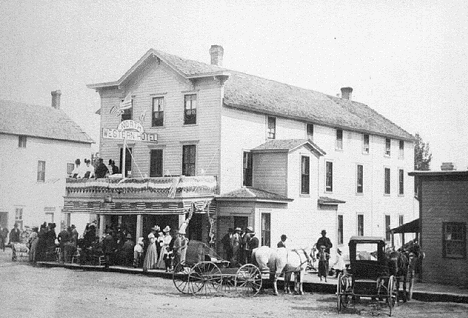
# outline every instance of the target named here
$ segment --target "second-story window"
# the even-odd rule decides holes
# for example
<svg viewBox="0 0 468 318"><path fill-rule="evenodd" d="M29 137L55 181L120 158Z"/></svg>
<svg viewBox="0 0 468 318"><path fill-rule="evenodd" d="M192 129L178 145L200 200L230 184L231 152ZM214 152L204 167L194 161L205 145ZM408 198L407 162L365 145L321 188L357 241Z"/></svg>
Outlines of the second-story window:
<svg viewBox="0 0 468 318"><path fill-rule="evenodd" d="M45 180L45 168L46 162L44 161L38 161L37 177L37 181L40 182L44 182Z"/></svg>
<svg viewBox="0 0 468 318"><path fill-rule="evenodd" d="M195 176L196 151L196 146L194 145L184 145L183 148L182 169L182 174L186 176Z"/></svg>
<svg viewBox="0 0 468 318"><path fill-rule="evenodd" d="M253 173L252 164L252 153L250 152L243 152L243 185L246 186L252 186L252 177Z"/></svg>
<svg viewBox="0 0 468 318"><path fill-rule="evenodd" d="M163 150L161 149L152 149L150 153L150 177L162 177L163 175Z"/></svg>
<svg viewBox="0 0 468 318"><path fill-rule="evenodd" d="M363 192L363 165L357 165L357 185L356 192L360 194L364 193Z"/></svg>
<svg viewBox="0 0 468 318"><path fill-rule="evenodd" d="M390 194L390 168L385 168L384 171L384 194Z"/></svg>
<svg viewBox="0 0 468 318"><path fill-rule="evenodd" d="M391 237L391 231L390 233L391 226L391 222L390 215L385 215L385 239L386 241L390 241Z"/></svg>
<svg viewBox="0 0 468 318"><path fill-rule="evenodd" d="M164 122L164 98L162 97L154 97L152 101L152 126L155 127L159 126L163 126Z"/></svg>
<svg viewBox="0 0 468 318"><path fill-rule="evenodd" d="M390 157L391 155L391 139L389 138L385 138L385 156L386 156Z"/></svg>
<svg viewBox="0 0 468 318"><path fill-rule="evenodd" d="M343 215L338 215L338 240L337 240L339 245L343 244L344 240L344 228L343 219Z"/></svg>
<svg viewBox="0 0 468 318"><path fill-rule="evenodd" d="M197 95L195 94L191 94L189 95L185 95L184 98L184 124L196 124L197 106Z"/></svg>
<svg viewBox="0 0 468 318"><path fill-rule="evenodd" d="M302 156L301 159L301 194L309 194L310 192L310 158L306 156Z"/></svg>
<svg viewBox="0 0 468 318"><path fill-rule="evenodd" d="M364 134L363 137L363 153L365 154L369 154L370 150L370 138L368 134Z"/></svg>
<svg viewBox="0 0 468 318"><path fill-rule="evenodd" d="M314 125L312 124L307 124L307 137L309 140L313 140L314 130Z"/></svg>
<svg viewBox="0 0 468 318"><path fill-rule="evenodd" d="M326 164L326 184L325 188L326 192L332 192L333 190L333 162L329 161L327 161Z"/></svg>
<svg viewBox="0 0 468 318"><path fill-rule="evenodd" d="M132 120L133 116L133 108L129 108L124 110L123 111L123 112L121 116L121 121L128 120Z"/></svg>
<svg viewBox="0 0 468 318"><path fill-rule="evenodd" d="M405 141L401 140L399 142L399 159L404 159L404 142Z"/></svg>
<svg viewBox="0 0 468 318"><path fill-rule="evenodd" d="M268 117L267 130L267 138L270 139L275 139L276 135L276 118L274 117Z"/></svg>
<svg viewBox="0 0 468 318"><path fill-rule="evenodd" d="M335 146L337 150L342 150L343 148L343 130L341 129L337 129L336 132L336 144Z"/></svg>
<svg viewBox="0 0 468 318"><path fill-rule="evenodd" d="M360 236L364 236L364 215L362 214L358 214L357 217L357 235Z"/></svg>
<svg viewBox="0 0 468 318"><path fill-rule="evenodd" d="M19 136L18 141L18 147L21 148L26 148L27 138L27 136Z"/></svg>
<svg viewBox="0 0 468 318"><path fill-rule="evenodd" d="M399 195L404 195L404 171L403 169L399 169Z"/></svg>

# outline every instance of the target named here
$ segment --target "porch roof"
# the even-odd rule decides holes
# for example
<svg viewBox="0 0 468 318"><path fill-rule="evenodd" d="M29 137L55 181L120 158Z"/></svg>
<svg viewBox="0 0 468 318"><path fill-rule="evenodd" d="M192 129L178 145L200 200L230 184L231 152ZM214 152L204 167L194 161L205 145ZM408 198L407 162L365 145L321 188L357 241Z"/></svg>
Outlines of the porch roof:
<svg viewBox="0 0 468 318"><path fill-rule="evenodd" d="M227 193L225 193L220 195L216 197L216 201L248 201L271 202L284 203L293 201L293 199L285 197L285 196L270 192L255 188L249 187L243 187Z"/></svg>

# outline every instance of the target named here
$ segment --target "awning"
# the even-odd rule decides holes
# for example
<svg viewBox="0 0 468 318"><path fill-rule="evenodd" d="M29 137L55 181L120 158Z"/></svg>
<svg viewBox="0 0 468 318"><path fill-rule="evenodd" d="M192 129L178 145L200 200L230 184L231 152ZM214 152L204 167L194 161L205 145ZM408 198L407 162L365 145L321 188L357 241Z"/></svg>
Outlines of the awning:
<svg viewBox="0 0 468 318"><path fill-rule="evenodd" d="M406 223L398 227L391 229L390 232L397 233L418 233L420 232L419 223L419 218L407 223Z"/></svg>

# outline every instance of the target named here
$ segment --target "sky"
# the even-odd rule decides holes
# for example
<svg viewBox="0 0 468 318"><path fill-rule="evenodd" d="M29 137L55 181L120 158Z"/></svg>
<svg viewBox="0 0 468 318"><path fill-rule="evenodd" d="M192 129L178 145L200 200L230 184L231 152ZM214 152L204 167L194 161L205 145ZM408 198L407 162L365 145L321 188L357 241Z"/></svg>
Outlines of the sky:
<svg viewBox="0 0 468 318"><path fill-rule="evenodd" d="M274 1L189 1L182 0L174 1L89 1L1 0L0 6L0 99L43 105L51 105L51 91L61 89L61 108L98 143L100 130L99 116L94 113L100 108L99 93L87 88L86 84L118 80L150 47L196 61L210 63L209 49L212 44L222 45L224 49L224 67L332 95L340 94L340 87L353 86L353 99L366 104L413 135L418 132L425 142L429 142L433 157L431 168L438 171L442 162L454 162L459 171L468 169L468 93L467 85L468 63L468 1L421 1L380 0L368 1Z"/></svg>

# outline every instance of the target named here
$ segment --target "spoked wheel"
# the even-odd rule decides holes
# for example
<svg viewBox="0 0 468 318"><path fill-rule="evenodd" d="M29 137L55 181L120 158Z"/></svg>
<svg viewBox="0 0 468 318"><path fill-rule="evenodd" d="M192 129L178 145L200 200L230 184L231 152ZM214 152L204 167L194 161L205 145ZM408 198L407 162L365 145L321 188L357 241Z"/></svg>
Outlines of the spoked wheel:
<svg viewBox="0 0 468 318"><path fill-rule="evenodd" d="M200 262L193 266L189 273L188 278L188 292L194 294L201 292L205 294L209 294L217 291L222 283L222 279L221 272L218 266L212 262Z"/></svg>
<svg viewBox="0 0 468 318"><path fill-rule="evenodd" d="M241 267L238 270L235 277L235 281L236 291L246 296L254 296L258 294L262 286L262 277L261 272L258 267L252 264L246 264Z"/></svg>
<svg viewBox="0 0 468 318"><path fill-rule="evenodd" d="M189 267L184 263L178 263L174 268L173 277L172 275L174 285L179 292L186 294L190 292L188 286L189 288L189 284L188 280L190 271L190 267Z"/></svg>
<svg viewBox="0 0 468 318"><path fill-rule="evenodd" d="M338 277L337 284L337 294L336 292L337 298L337 307L338 313L340 313L342 309L342 298L341 300L342 292L342 274L340 273Z"/></svg>
<svg viewBox="0 0 468 318"><path fill-rule="evenodd" d="M397 305L398 301L398 289L397 282L396 278L393 275L389 277L387 292L388 290L387 301L389 307L390 315L391 317L392 313L392 312L395 306Z"/></svg>
<svg viewBox="0 0 468 318"><path fill-rule="evenodd" d="M337 306L338 312L339 312L345 308L348 308L352 298L350 294L351 291L352 293L352 284L349 279L351 279L349 275L346 275L340 274L338 278L337 289Z"/></svg>

